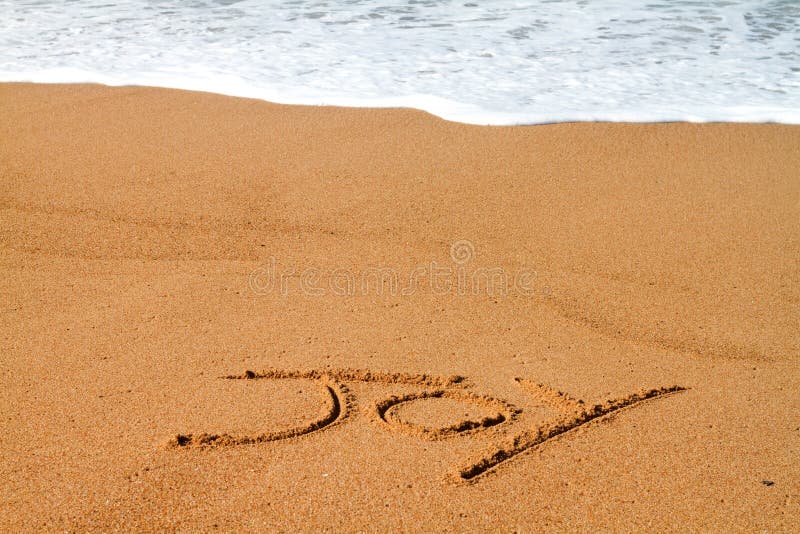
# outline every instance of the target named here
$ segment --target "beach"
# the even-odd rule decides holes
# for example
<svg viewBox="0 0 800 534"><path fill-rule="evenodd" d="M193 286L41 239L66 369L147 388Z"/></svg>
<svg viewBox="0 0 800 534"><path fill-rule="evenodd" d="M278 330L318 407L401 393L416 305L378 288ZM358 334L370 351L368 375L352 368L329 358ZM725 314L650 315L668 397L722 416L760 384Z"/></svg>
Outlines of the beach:
<svg viewBox="0 0 800 534"><path fill-rule="evenodd" d="M569 123L526 126L480 126L449 122L419 110L284 105L207 93L129 86L2 83L0 87L0 525L1 531L108 530L580 531L800 530L800 173L800 126L779 124Z"/></svg>

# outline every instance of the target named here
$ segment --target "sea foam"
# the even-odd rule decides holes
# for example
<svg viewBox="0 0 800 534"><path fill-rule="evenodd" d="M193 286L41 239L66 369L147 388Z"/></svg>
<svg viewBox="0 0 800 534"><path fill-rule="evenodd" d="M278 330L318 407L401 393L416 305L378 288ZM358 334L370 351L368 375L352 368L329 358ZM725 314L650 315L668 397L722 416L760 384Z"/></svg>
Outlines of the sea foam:
<svg viewBox="0 0 800 534"><path fill-rule="evenodd" d="M60 0L0 0L0 81L94 82L112 85L148 85L207 91L284 103L418 108L454 121L482 124L522 124L573 121L736 121L800 123L800 3L793 0L650 1L628 0L522 0L294 1L231 0L176 2L149 0L64 2Z"/></svg>

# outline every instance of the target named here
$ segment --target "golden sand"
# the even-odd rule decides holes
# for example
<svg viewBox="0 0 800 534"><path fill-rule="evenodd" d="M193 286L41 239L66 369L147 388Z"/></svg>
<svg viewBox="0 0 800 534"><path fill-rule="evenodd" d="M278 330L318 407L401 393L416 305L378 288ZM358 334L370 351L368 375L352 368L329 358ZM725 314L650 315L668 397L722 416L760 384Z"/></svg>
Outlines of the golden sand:
<svg viewBox="0 0 800 534"><path fill-rule="evenodd" d="M517 530L800 530L800 126L748 124L568 124L521 127L481 127L450 123L418 111L285 106L208 94L147 88L76 85L0 84L0 530Z"/></svg>

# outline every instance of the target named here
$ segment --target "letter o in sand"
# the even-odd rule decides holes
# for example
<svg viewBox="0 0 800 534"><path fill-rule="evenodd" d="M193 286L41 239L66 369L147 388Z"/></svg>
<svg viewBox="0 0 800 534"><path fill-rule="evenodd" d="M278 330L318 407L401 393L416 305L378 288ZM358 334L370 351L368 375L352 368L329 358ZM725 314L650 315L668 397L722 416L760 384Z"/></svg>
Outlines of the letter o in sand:
<svg viewBox="0 0 800 534"><path fill-rule="evenodd" d="M379 401L375 404L372 414L374 420L388 430L396 431L424 439L433 440L444 439L459 435L481 431L496 426L512 419L520 412L507 402L489 397L456 390L433 390L398 396L393 396ZM449 399L464 403L476 405L494 412L487 416L477 419L467 419L459 421L451 425L440 427L430 427L413 423L402 419L398 414L397 410L401 405L424 399Z"/></svg>

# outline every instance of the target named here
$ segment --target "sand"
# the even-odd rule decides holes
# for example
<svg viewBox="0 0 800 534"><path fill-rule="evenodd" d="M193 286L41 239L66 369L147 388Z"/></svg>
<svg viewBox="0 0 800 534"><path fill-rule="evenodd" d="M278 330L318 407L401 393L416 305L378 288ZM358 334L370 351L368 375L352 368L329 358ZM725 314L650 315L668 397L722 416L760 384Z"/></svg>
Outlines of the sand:
<svg viewBox="0 0 800 534"><path fill-rule="evenodd" d="M0 100L0 530L328 530L362 531L800 530L800 126L756 124L571 124L485 128L452 123L415 110L285 106L208 94L147 88L58 85L1 84Z"/></svg>

